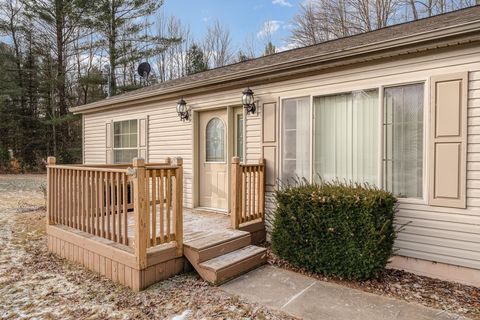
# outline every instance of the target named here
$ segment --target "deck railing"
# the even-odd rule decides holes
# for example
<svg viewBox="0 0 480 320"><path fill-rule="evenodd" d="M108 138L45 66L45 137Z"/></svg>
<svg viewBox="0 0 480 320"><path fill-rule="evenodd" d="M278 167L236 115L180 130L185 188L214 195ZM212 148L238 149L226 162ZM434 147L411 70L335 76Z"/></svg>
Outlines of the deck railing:
<svg viewBox="0 0 480 320"><path fill-rule="evenodd" d="M140 268L146 268L147 248L169 242L176 242L177 254L181 254L183 243L183 175L182 158L177 158L174 165L169 158L163 163L153 163L145 164L144 159L134 159L133 165L56 165L55 157L48 157L47 178L48 183L47 190L47 224L52 225L62 225L122 244L134 247Z"/></svg>
<svg viewBox="0 0 480 320"><path fill-rule="evenodd" d="M260 159L258 164L240 164L240 159L233 156L231 169L232 173L231 177L232 181L231 188L231 214L232 228L237 229L248 223L264 221L265 193L265 159Z"/></svg>
<svg viewBox="0 0 480 320"><path fill-rule="evenodd" d="M153 165L149 164L142 168L141 164L133 162L137 173L137 179L143 180L144 188L139 192L139 196L143 196L146 206L145 210L147 215L146 224L144 232L147 240L146 246L149 247L173 241L175 240L180 251L183 243L183 160L177 157L175 163L167 165Z"/></svg>
<svg viewBox="0 0 480 320"><path fill-rule="evenodd" d="M93 168L80 166L55 165L52 159L49 159L48 176L48 219L50 224L60 224L73 228L120 243L128 244L128 209L131 205L131 191L128 186L129 182L128 171L124 169Z"/></svg>

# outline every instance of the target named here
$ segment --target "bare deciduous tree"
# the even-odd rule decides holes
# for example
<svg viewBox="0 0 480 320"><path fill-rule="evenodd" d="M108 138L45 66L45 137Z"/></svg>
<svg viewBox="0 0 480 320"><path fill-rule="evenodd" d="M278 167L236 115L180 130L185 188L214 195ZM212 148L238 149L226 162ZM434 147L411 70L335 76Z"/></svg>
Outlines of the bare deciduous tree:
<svg viewBox="0 0 480 320"><path fill-rule="evenodd" d="M329 35L325 32L324 21L319 17L321 16L316 8L316 4L312 2L307 2L300 5L300 12L296 15L294 17L292 22L294 26L290 38L293 43L300 47L315 44L329 40Z"/></svg>
<svg viewBox="0 0 480 320"><path fill-rule="evenodd" d="M158 68L159 80L162 82L185 76L187 73L188 57L187 53L193 42L191 35L190 27L182 24L180 19L173 17L165 18L163 14L160 14L158 22L158 27L157 36L160 38L171 38L180 39L182 40L168 47L166 50L159 53L155 56L156 64L156 68Z"/></svg>
<svg viewBox="0 0 480 320"><path fill-rule="evenodd" d="M406 0L401 4L402 8L406 9L406 13L404 15L404 20L414 20L439 14L475 5L475 0ZM480 4L480 2L477 0L477 4Z"/></svg>
<svg viewBox="0 0 480 320"><path fill-rule="evenodd" d="M213 68L225 66L233 61L234 55L232 48L232 42L229 29L224 26L217 20L216 22L209 26L205 37L203 41L203 50L206 56L209 63Z"/></svg>
<svg viewBox="0 0 480 320"><path fill-rule="evenodd" d="M374 30L391 25L395 23L408 21L430 16L474 5L474 0L310 0L300 5L300 11L292 20L293 27L290 38L291 43L297 46L303 46L315 44L337 38Z"/></svg>
<svg viewBox="0 0 480 320"><path fill-rule="evenodd" d="M344 0L313 0L300 5L300 11L292 20L293 27L290 39L293 44L297 46L304 46L311 45L330 40L335 38L347 36L355 33L355 21L360 19L352 14L352 10L347 10L349 4Z"/></svg>
<svg viewBox="0 0 480 320"><path fill-rule="evenodd" d="M245 60L252 59L258 56L258 51L259 45L257 40L258 40L255 34L251 33L245 37L243 44L241 45L241 49L238 54L239 58L242 54L244 56ZM238 61L242 60L237 58L237 62Z"/></svg>

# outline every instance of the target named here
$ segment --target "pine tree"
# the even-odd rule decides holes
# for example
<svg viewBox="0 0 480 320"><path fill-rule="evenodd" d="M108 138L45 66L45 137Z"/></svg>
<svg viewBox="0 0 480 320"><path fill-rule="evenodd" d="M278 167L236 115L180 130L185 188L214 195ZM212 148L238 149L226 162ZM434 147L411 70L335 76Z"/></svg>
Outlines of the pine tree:
<svg viewBox="0 0 480 320"><path fill-rule="evenodd" d="M181 39L166 39L150 35L146 30L152 25L141 18L155 14L159 8L163 5L163 1L155 0L101 0L91 3L96 5L96 13L92 21L95 28L102 36L102 44L105 48L109 59L110 76L110 94L114 95L118 93L118 86L116 73L120 67L123 67L122 73L124 80L124 86L128 80L132 80L129 84L134 84L134 68L132 64L163 50L171 44L179 42ZM127 79L127 70L130 66L130 76L133 79Z"/></svg>
<svg viewBox="0 0 480 320"><path fill-rule="evenodd" d="M242 62L246 61L250 59L250 57L249 57L245 54L244 53L242 50L238 50L240 51L238 52L236 62Z"/></svg>
<svg viewBox="0 0 480 320"><path fill-rule="evenodd" d="M74 121L79 121L79 117L73 117L69 111L71 95L69 88L70 84L67 70L70 64L69 60L73 55L73 44L83 35L81 31L88 25L88 18L92 12L90 1L86 0L31 0L25 3L25 19L24 25L25 33L28 37L27 42L29 46L33 46L42 63L48 66L47 75L38 94L43 97L43 104L48 118L44 119L44 123L50 126L53 147L51 153L59 158L59 162L66 162L75 158L73 154L80 144L75 139L78 134L74 130L79 127ZM36 70L42 72L42 65Z"/></svg>
<svg viewBox="0 0 480 320"><path fill-rule="evenodd" d="M187 55L187 75L189 75L208 70L208 66L206 60L206 58L203 51L199 46L194 43L193 43L189 49Z"/></svg>
<svg viewBox="0 0 480 320"><path fill-rule="evenodd" d="M277 53L276 52L276 48L270 40L266 45L265 48L263 55L265 56L269 55Z"/></svg>

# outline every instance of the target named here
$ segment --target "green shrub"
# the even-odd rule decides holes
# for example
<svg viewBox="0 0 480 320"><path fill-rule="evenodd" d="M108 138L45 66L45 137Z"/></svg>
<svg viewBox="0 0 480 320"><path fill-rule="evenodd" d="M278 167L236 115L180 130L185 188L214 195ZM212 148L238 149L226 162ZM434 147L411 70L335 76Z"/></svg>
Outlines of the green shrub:
<svg viewBox="0 0 480 320"><path fill-rule="evenodd" d="M349 279L363 279L376 277L385 267L393 252L393 244L395 237L395 231L393 223L396 210L396 198L390 193L370 186L339 183L323 183L319 184L303 182L292 186L283 186L277 190L275 196L277 206L272 235L272 248L275 254L288 261L295 266L327 275L333 275Z"/></svg>

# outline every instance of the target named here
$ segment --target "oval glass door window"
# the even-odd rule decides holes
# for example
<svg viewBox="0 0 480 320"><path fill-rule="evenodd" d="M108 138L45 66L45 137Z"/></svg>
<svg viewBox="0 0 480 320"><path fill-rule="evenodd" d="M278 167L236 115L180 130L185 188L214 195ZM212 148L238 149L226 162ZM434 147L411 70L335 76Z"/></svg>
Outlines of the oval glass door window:
<svg viewBox="0 0 480 320"><path fill-rule="evenodd" d="M206 129L206 162L225 162L225 126L222 120L214 116L207 124Z"/></svg>

